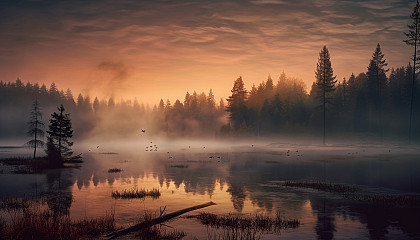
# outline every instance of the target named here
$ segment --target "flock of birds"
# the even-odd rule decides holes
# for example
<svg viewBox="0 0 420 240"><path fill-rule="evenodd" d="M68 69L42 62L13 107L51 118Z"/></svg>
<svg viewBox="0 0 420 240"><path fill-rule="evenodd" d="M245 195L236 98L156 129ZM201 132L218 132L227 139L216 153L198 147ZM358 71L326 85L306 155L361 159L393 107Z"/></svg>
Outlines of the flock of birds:
<svg viewBox="0 0 420 240"><path fill-rule="evenodd" d="M146 150L144 151L158 151L158 146L151 141L149 146L146 146Z"/></svg>
<svg viewBox="0 0 420 240"><path fill-rule="evenodd" d="M287 150L286 155L287 156L289 157L291 153L290 150ZM299 157L300 155L298 150L296 150L296 156Z"/></svg>

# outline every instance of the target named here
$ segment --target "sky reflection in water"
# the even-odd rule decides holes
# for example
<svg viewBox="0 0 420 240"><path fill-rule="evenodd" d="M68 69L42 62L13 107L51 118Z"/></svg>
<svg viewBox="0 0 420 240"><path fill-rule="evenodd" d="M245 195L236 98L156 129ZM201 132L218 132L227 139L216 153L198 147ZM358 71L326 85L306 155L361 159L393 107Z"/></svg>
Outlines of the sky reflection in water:
<svg viewBox="0 0 420 240"><path fill-rule="evenodd" d="M70 214L73 218L98 217L115 210L117 222L124 225L133 224L144 211L158 212L160 207L167 206L167 212L173 211L210 201L218 204L203 210L215 213L248 213L263 212L272 214L279 210L285 217L300 219L302 224L298 229L281 231L281 237L285 239L316 238L326 239L337 238L419 238L420 211L418 207L399 207L383 206L345 199L337 194L307 189L286 188L281 186L282 181L289 180L304 181L321 181L357 185L363 192L371 194L420 194L420 175L416 169L420 169L420 163L416 161L420 151L414 149L381 147L373 146L364 148L348 147L336 147L319 149L311 146L287 146L279 144L252 147L249 145L232 148L204 148L195 146L175 149L146 152L141 148L129 151L125 149L112 149L106 146L84 153L85 162L80 169L55 170L44 174L32 175L0 174L1 197L20 197L24 195L38 195L43 192L54 191L63 191L72 197ZM162 195L157 199L111 199L111 192L117 190L137 188L159 188ZM178 229L186 231L190 237L207 238L212 232L191 219L179 218L168 224ZM264 235L264 239L275 239L279 237L279 233ZM109 168L119 168L124 171L118 173L108 173ZM289 157L286 150L290 150Z"/></svg>

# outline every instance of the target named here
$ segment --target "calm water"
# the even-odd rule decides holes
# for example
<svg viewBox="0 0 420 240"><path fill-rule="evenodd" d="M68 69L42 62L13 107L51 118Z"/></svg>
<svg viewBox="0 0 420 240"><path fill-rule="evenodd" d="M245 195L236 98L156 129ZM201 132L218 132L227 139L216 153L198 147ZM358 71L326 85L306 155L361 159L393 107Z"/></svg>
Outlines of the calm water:
<svg viewBox="0 0 420 240"><path fill-rule="evenodd" d="M10 174L11 167L0 165L0 198L21 197L38 197L52 191L47 204L52 208L59 203L69 209L71 218L91 218L105 215L111 211L115 211L117 223L126 226L136 223L138 218L146 211L157 212L166 205L167 213L210 201L218 204L195 212L205 211L213 213L262 213L273 214L279 210L284 217L300 219L301 223L299 228L292 230L284 230L280 233L265 233L262 239L404 239L420 239L420 207L374 205L369 203L346 199L337 194L307 189L288 188L280 186L285 180L308 181L321 181L354 185L360 188L363 193L370 194L420 195L420 150L415 148L391 146L339 146L323 147L279 144L209 144L194 142L161 143L157 142L142 142L118 145L112 144L104 144L80 147L75 152L83 152L84 162L80 168L55 170L42 174ZM167 224L188 234L185 239L206 239L214 236L214 230L203 226L195 220L180 217ZM128 200L111 198L111 191L129 189L136 187L150 189L158 187L162 194L158 199L149 198ZM23 154L27 150L1 148L0 157ZM108 173L109 168L119 168L124 171L118 173ZM156 149L155 143L158 147L157 151L145 151L151 149Z"/></svg>

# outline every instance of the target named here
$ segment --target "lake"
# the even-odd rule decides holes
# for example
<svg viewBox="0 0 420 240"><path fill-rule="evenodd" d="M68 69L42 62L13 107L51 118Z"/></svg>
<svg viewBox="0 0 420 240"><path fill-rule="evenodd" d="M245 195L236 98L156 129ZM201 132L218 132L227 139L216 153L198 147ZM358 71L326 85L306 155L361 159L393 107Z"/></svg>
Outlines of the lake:
<svg viewBox="0 0 420 240"><path fill-rule="evenodd" d="M420 239L420 204L403 204L375 203L346 197L341 194L308 188L286 187L284 181L335 183L356 187L363 196L420 196L420 151L419 147L392 145L354 145L339 144L324 146L261 142L238 142L162 141L149 139L117 144L109 142L87 143L75 148L75 153L82 153L84 162L79 168L49 170L41 174L11 174L12 166L0 165L0 198L37 198L49 195L46 205L52 209L63 208L73 219L94 218L114 211L118 225L129 226L138 222L139 216L147 212L157 213L166 206L167 213L211 201L216 205L185 214L186 216L204 212L219 214L250 214L261 213L272 215L279 211L285 218L301 220L297 229L286 229L279 232L263 232L260 239ZM183 231L188 235L183 239L215 239L218 230L204 226L195 219L182 216L166 223L168 229L174 228ZM112 199L112 191L119 191L133 188L146 189L158 188L162 196L157 198L129 199ZM24 155L30 156L30 149L1 147L0 157ZM119 168L122 172L108 173L110 168Z"/></svg>

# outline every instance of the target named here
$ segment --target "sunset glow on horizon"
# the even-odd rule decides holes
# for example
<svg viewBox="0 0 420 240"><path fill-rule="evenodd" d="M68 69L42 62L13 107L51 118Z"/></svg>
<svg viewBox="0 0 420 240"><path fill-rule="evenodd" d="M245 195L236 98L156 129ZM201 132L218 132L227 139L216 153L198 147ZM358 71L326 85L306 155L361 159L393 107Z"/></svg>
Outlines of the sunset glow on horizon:
<svg viewBox="0 0 420 240"><path fill-rule="evenodd" d="M410 21L409 14L414 5L414 1L331 1L323 0L291 2L280 0L214 1L91 1L87 2L73 1L60 2L39 0L29 1L3 1L0 5L0 81L14 81L19 77L22 81L49 85L54 81L59 89L71 89L76 98L79 92L92 98L137 99L152 106L162 98L174 102L177 98L182 101L187 91L208 92L211 88L217 99L228 97L235 79L242 75L248 91L253 83L258 84L271 75L275 82L283 71L290 77L302 79L308 91L315 80L314 75L319 52L325 44L330 51L332 66L338 80L366 71L376 44L380 43L390 68L406 66L410 60L412 49L402 42L407 25Z"/></svg>

